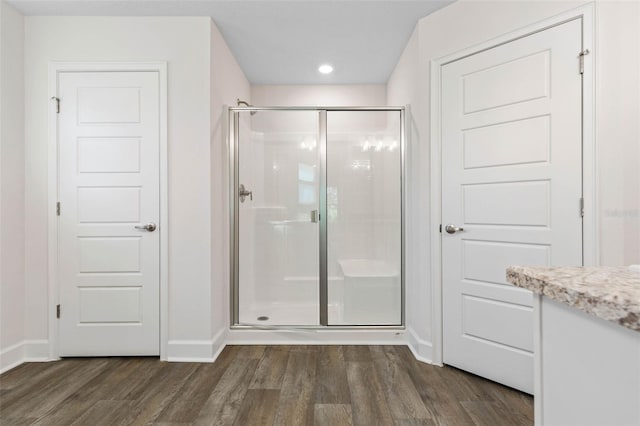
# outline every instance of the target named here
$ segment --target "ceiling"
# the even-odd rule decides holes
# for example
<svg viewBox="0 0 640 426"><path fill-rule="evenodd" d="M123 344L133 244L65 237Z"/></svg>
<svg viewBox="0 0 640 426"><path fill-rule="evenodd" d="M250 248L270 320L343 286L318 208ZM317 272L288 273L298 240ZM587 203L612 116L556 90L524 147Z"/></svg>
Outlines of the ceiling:
<svg viewBox="0 0 640 426"><path fill-rule="evenodd" d="M453 2L455 0L380 0L376 1L356 0L298 0L280 1L262 0L258 1L188 0L6 0L26 15L96 16L209 16L213 18L250 82L254 84L381 84L386 83L419 19ZM329 75L322 75L317 71L319 64L331 63L335 71Z"/></svg>

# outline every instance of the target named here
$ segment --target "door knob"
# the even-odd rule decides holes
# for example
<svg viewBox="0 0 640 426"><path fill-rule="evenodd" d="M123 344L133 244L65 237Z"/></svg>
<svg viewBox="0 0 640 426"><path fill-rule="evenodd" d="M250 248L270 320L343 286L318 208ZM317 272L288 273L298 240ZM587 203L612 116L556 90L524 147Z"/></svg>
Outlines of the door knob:
<svg viewBox="0 0 640 426"><path fill-rule="evenodd" d="M136 225L134 229L145 230L149 232L152 232L156 230L156 224L154 223L149 223L145 225Z"/></svg>
<svg viewBox="0 0 640 426"><path fill-rule="evenodd" d="M445 226L445 231L450 234L453 234L460 231L464 231L464 228L460 227L456 227L455 225L449 224Z"/></svg>

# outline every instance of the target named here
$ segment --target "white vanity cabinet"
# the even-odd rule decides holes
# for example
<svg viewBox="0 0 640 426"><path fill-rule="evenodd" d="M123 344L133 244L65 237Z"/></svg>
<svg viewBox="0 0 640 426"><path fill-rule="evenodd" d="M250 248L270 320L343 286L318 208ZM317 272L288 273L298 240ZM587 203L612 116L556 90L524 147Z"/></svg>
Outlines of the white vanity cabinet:
<svg viewBox="0 0 640 426"><path fill-rule="evenodd" d="M534 352L535 356L534 383L535 424L547 426L640 426L640 274L629 271L625 268L566 268L510 267L507 275L510 283L534 291Z"/></svg>

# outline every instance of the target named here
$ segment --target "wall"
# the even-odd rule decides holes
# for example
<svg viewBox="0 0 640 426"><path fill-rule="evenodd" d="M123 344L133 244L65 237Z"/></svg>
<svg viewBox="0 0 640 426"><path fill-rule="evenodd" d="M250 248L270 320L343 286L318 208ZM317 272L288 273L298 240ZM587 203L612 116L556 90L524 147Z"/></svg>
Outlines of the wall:
<svg viewBox="0 0 640 426"><path fill-rule="evenodd" d="M211 227L212 192L211 187L211 89L210 85L211 21L208 17L185 18L169 17L27 17L25 21L26 171L26 250L29 254L26 264L27 336L31 339L47 339L47 316L47 212L54 206L47 201L47 136L49 103L48 82L48 61L168 61L168 144L169 174L168 191L169 213L169 356L173 358L189 357L210 359L212 350L211 287L212 262Z"/></svg>
<svg viewBox="0 0 640 426"><path fill-rule="evenodd" d="M431 359L430 346L423 343L424 348L420 350L414 336L428 336L430 321L430 310L423 307L431 305L430 287L423 284L428 282L428 261L430 256L429 237L429 192L424 190L428 187L428 166L421 167L421 163L428 158L428 145L424 144L419 126L423 101L418 90L420 74L419 31L416 29L410 38L387 85L387 99L390 104L404 104L410 106L406 118L407 145L405 159L405 170L406 176L405 191L406 195L405 202L405 262L406 266L405 289L405 310L407 329L417 354L425 359Z"/></svg>
<svg viewBox="0 0 640 426"><path fill-rule="evenodd" d="M617 265L640 264L640 69L640 2L601 2L598 7L597 60L597 129L598 178L600 259L601 265Z"/></svg>
<svg viewBox="0 0 640 426"><path fill-rule="evenodd" d="M7 131L5 123L20 123L19 85L6 84L5 72L19 74L19 60L8 67L5 61L6 30L18 35L21 18L2 4L2 183L7 173L21 185L20 155L26 156L24 176L26 210L22 216L13 207L7 216L5 190L2 186L2 242L11 241L5 232L21 233L20 226L25 226L25 251L11 248L17 280L8 282L21 283L20 274L25 273L25 339L47 339L47 208L47 169L48 61L169 61L169 106L170 322L169 337L175 342L192 341L192 350L206 358L213 348L209 343L226 324L228 295L228 277L226 251L226 215L225 172L222 155L220 109L223 103L233 104L238 97L259 105L387 105L412 104L411 134L413 142L408 153L410 180L407 184L409 263L407 289L409 324L413 329L420 355L429 359L434 335L428 243L433 231L429 229L429 61L528 25L584 3L580 2L490 2L460 1L420 20L385 90L385 86L257 86L249 87L209 18L26 17L25 22L25 150L5 144L7 132L20 135L20 127ZM604 2L598 4L597 46L598 110L597 140L599 162L600 258L602 264L640 263L640 187L638 110L640 33L638 2ZM2 246L2 325L10 323L4 317L7 304L18 311L21 296L6 296L5 287L5 252ZM0 348L22 338L18 333L1 331ZM18 221L5 231L5 217ZM14 102L4 91L17 90ZM15 185L9 197L21 197ZM23 271L21 256L29 252ZM20 56L18 42L12 54Z"/></svg>
<svg viewBox="0 0 640 426"><path fill-rule="evenodd" d="M0 2L0 243L0 373L22 361L25 355L24 346L24 259L24 136L23 61L24 19L15 9L4 2Z"/></svg>
<svg viewBox="0 0 640 426"><path fill-rule="evenodd" d="M252 85L251 90L252 103L257 106L365 106L386 105L386 85Z"/></svg>
<svg viewBox="0 0 640 426"><path fill-rule="evenodd" d="M256 106L386 106L386 85L252 85L251 94L252 102ZM257 114L251 121L252 130L261 131L296 131L307 132L316 126L317 118L315 114L292 113L297 118L286 120L272 120L268 114ZM332 123L333 129L347 132L365 128L383 129L386 123L381 123L376 116L364 113L359 115L349 114L348 118L335 113Z"/></svg>
<svg viewBox="0 0 640 426"><path fill-rule="evenodd" d="M638 2L607 2L597 2L596 46L594 47L597 71L597 157L600 254L600 263L607 265L640 263L640 226L639 191L640 187L638 109L640 102L640 74L638 68L638 53L640 49L640 15ZM388 102L395 104L411 103L415 127L413 131L416 152L412 155L420 171L412 183L420 188L419 205L413 210L424 224L430 223L429 186L429 171L430 61L453 53L548 18L581 5L586 2L543 2L527 1L509 2L459 1L420 20L414 33L388 83ZM417 297L416 303L409 295L411 320L416 347L423 357L431 359L432 343L437 334L434 330L434 306L441 302L430 299L432 288L429 278L429 271L438 265L429 265L429 249L414 242L413 247L418 249L420 264L424 265L416 275L410 275L411 282L408 287ZM438 230L419 227L419 241L428 241L437 235Z"/></svg>
<svg viewBox="0 0 640 426"><path fill-rule="evenodd" d="M235 106L237 98L251 102L250 85L244 74L215 24L212 21L211 26L211 127L211 198L212 290L211 294L212 314L212 338L214 342L214 350L221 348L221 341L229 324L229 281L229 202L228 148L226 136L227 116L224 106Z"/></svg>

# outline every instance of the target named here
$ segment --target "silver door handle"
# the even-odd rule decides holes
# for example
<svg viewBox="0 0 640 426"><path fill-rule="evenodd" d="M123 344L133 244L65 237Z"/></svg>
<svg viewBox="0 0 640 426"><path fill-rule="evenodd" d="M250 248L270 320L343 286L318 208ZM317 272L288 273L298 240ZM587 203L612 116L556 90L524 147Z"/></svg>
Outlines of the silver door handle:
<svg viewBox="0 0 640 426"><path fill-rule="evenodd" d="M253 200L252 193L252 191L248 191L243 184L240 184L239 189L239 198L242 203L244 203L246 197L249 196L251 201Z"/></svg>
<svg viewBox="0 0 640 426"><path fill-rule="evenodd" d="M138 225L134 226L135 229L144 230L151 232L155 231L157 227L155 223L149 223L145 225Z"/></svg>
<svg viewBox="0 0 640 426"><path fill-rule="evenodd" d="M464 231L464 228L460 227L456 227L455 225L449 224L445 226L445 231L450 234L453 234L457 232Z"/></svg>

